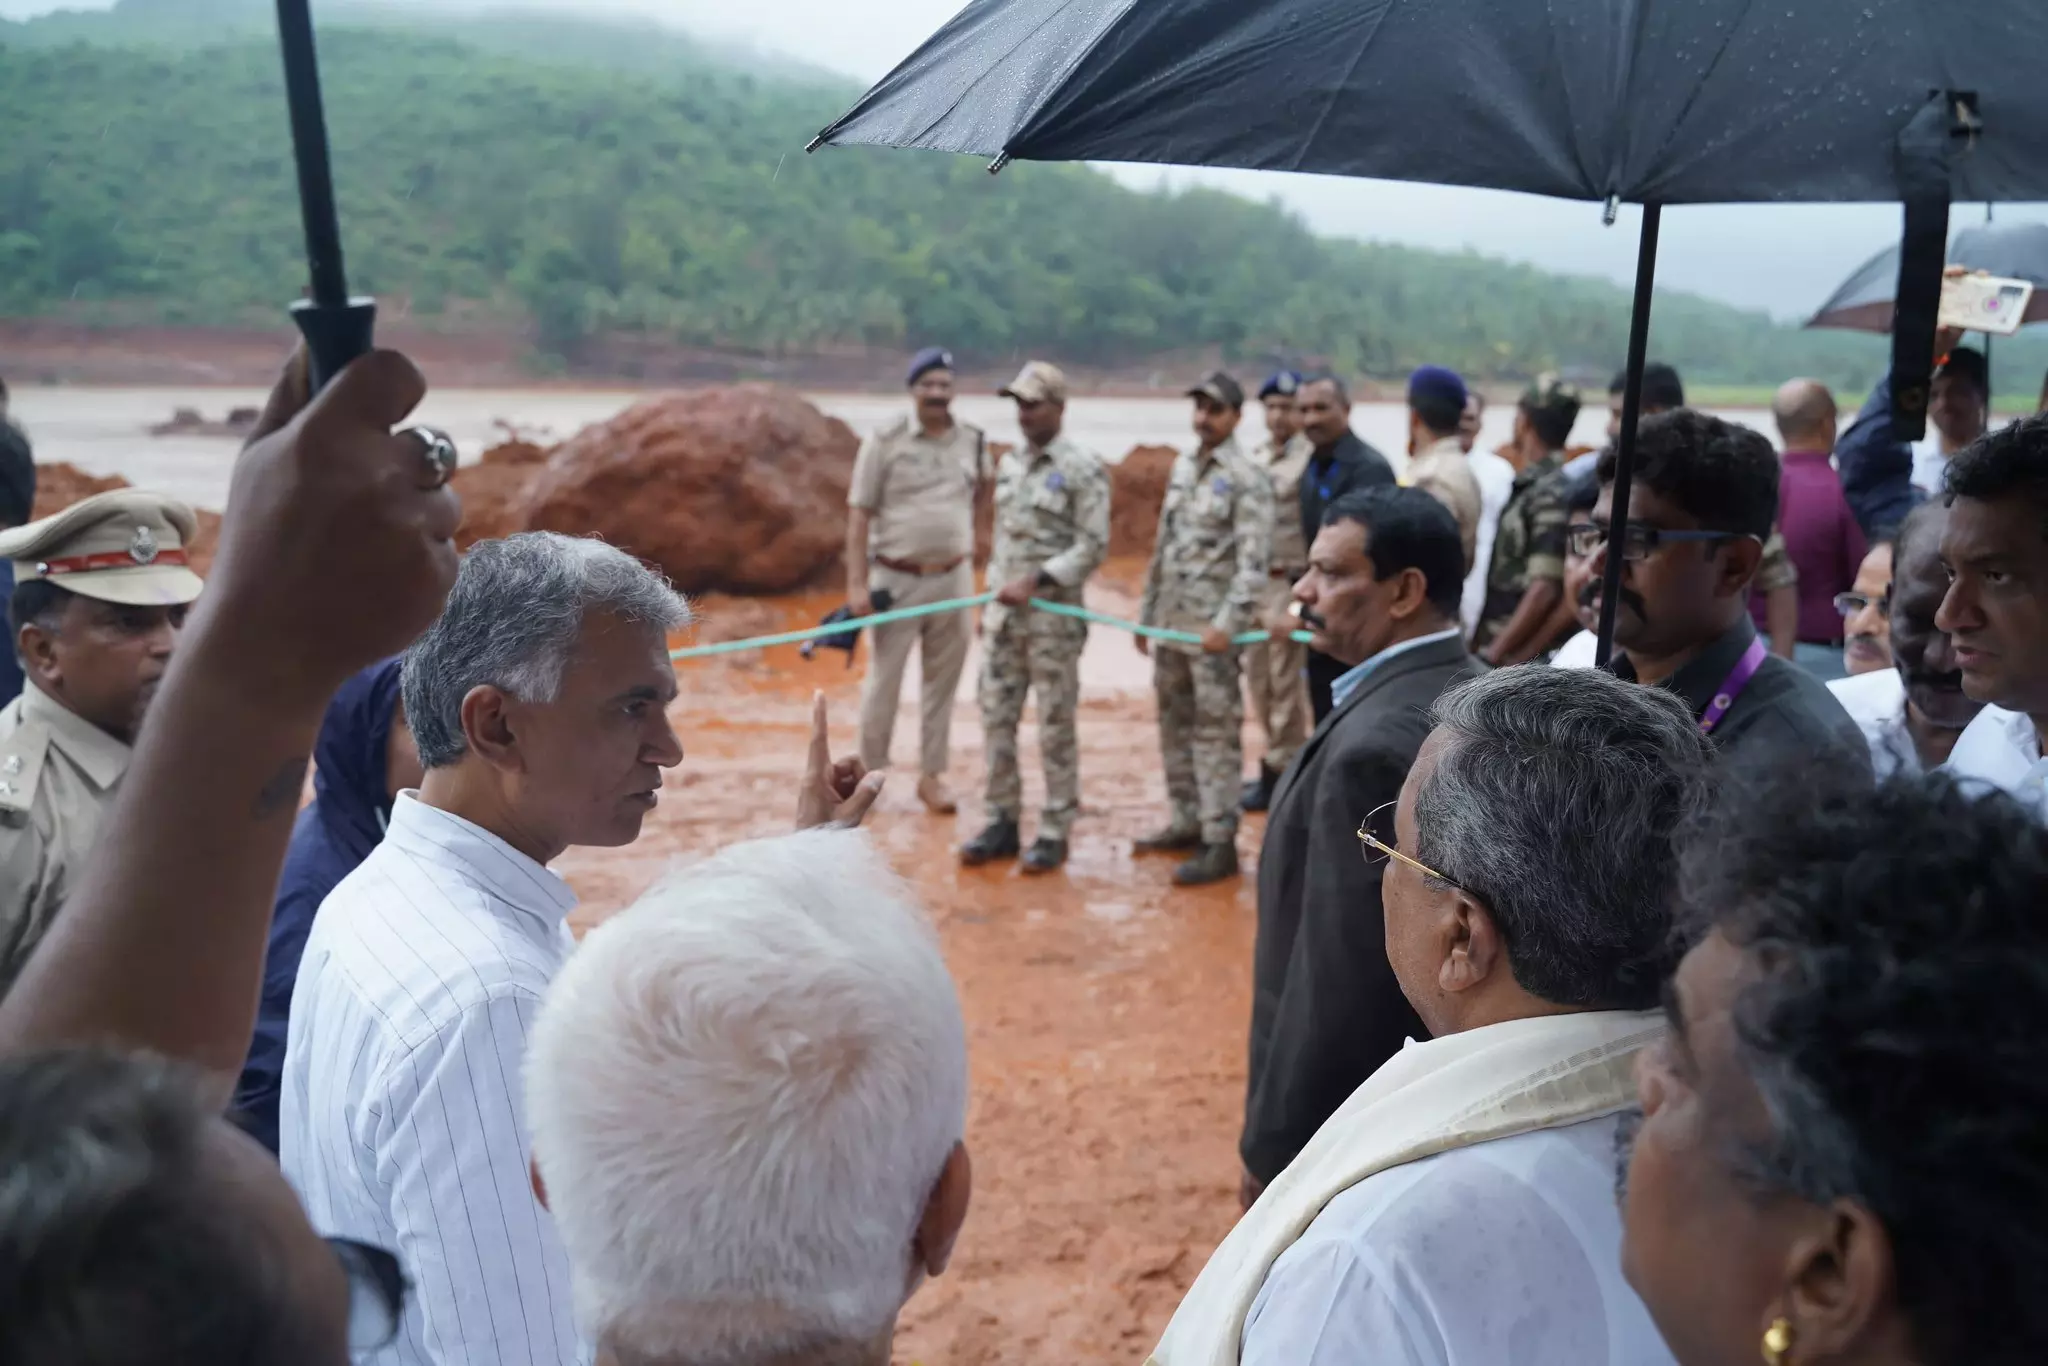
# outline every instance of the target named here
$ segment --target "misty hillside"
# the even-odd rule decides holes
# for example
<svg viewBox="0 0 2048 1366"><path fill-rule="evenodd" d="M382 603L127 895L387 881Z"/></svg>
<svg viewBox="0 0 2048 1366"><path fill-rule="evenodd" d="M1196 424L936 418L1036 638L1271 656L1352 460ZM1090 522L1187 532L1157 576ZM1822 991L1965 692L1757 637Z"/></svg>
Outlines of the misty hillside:
<svg viewBox="0 0 2048 1366"><path fill-rule="evenodd" d="M657 27L524 15L450 17L419 6L320 5L323 71L351 282L428 324L526 328L538 354L569 365L596 333L635 333L678 344L782 354L939 341L990 360L1027 352L1108 365L1212 346L1252 364L1305 356L1385 376L1431 360L1495 378L1563 368L1604 375L1624 353L1628 299L1620 287L1473 256L1317 237L1282 209L1207 190L1142 193L1083 166L1016 165L993 178L974 159L875 150L800 150L859 90L851 83L766 59L748 60ZM0 313L200 324L269 323L304 280L288 134L268 0L126 0L112 12L57 14L0 30ZM1701 381L1760 384L1804 371L1859 389L1885 364L1878 339L1786 329L1764 317L1688 296L1660 295L1653 350Z"/></svg>

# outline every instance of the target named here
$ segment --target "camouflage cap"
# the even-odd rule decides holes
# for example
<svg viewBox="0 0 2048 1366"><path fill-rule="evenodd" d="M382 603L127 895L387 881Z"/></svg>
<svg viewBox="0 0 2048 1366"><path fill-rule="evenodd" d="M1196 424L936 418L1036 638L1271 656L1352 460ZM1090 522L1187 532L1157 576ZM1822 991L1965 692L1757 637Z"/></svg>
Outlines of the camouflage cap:
<svg viewBox="0 0 2048 1366"><path fill-rule="evenodd" d="M1062 371L1050 363L1039 361L1032 361L1027 363L1011 383L999 391L999 396L1027 403L1046 402L1065 404L1068 396L1068 383Z"/></svg>

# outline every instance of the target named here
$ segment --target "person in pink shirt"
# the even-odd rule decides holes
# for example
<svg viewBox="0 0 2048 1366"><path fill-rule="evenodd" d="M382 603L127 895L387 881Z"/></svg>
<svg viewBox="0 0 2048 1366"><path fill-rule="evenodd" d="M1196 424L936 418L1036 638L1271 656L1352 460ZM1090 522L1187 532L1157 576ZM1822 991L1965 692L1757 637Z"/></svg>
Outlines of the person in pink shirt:
<svg viewBox="0 0 2048 1366"><path fill-rule="evenodd" d="M1817 380L1795 378L1779 388L1771 408L1785 448L1781 460L1779 528L1798 574L1798 626L1795 661L1824 680L1844 677L1843 622L1833 600L1851 588L1867 551L1866 538L1846 500L1831 460L1838 428L1837 406L1828 388ZM1760 593L1752 597L1751 612L1760 629L1766 627L1765 601Z"/></svg>

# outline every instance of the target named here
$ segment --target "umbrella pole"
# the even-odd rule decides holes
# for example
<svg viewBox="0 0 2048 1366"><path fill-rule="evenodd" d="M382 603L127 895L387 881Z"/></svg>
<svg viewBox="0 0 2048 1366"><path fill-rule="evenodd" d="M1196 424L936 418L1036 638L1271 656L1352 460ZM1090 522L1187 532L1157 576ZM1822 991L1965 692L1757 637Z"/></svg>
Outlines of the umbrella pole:
<svg viewBox="0 0 2048 1366"><path fill-rule="evenodd" d="M309 267L309 296L293 304L291 312L307 344L314 389L322 387L350 362L371 349L375 310L372 299L349 297L345 276L317 57L308 0L276 0L278 26Z"/></svg>
<svg viewBox="0 0 2048 1366"><path fill-rule="evenodd" d="M1629 342L1615 475L1609 519L1610 531L1604 568L1596 654L1596 666L1605 667L1610 663L1621 586L1622 558L1619 551L1627 522L1636 446L1661 217L1661 205L1644 204Z"/></svg>

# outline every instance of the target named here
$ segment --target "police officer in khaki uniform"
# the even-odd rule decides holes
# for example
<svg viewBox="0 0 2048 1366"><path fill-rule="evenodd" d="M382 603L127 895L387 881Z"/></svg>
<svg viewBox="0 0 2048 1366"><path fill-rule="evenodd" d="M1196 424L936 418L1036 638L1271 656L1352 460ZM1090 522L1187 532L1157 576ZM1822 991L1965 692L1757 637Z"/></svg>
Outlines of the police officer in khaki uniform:
<svg viewBox="0 0 2048 1366"><path fill-rule="evenodd" d="M1086 581L1108 552L1110 481L1101 460L1061 434L1068 386L1057 367L1032 361L1002 393L1015 401L1025 446L1002 457L996 471L994 542L987 581L998 594L982 618L983 663L979 689L987 763L987 827L959 851L962 861L972 866L1018 854L1022 793L1016 737L1027 693L1036 694L1046 797L1036 839L1020 863L1026 873L1047 873L1066 862L1070 830L1079 806L1077 723L1080 657L1088 635L1085 621L1030 608L1031 599L1079 606Z"/></svg>
<svg viewBox="0 0 2048 1366"><path fill-rule="evenodd" d="M974 498L988 471L984 432L951 416L954 382L951 355L930 347L913 358L907 377L915 412L862 442L849 489L848 598L856 614L866 616L885 600L890 608L905 608L973 594ZM887 767L904 672L913 646L920 648L922 669L919 798L935 813L950 814L957 808L945 782L952 708L968 654L971 625L966 612L948 612L870 628L871 654L863 692L859 745L862 761L874 771Z"/></svg>
<svg viewBox="0 0 2048 1366"><path fill-rule="evenodd" d="M1190 389L1198 444L1177 459L1171 471L1141 605L1140 623L1199 635L1199 646L1162 641L1154 648L1140 635L1137 648L1153 656L1161 744L1171 815L1169 826L1135 843L1137 851L1193 850L1173 876L1179 886L1212 883L1238 874L1236 835L1241 794L1243 699L1235 634L1252 628L1265 584L1274 513L1270 483L1242 452L1234 436L1245 395L1232 376L1216 371Z"/></svg>
<svg viewBox="0 0 2048 1366"><path fill-rule="evenodd" d="M1259 605L1260 625L1273 634L1271 640L1245 648L1244 667L1253 710L1268 741L1257 778L1245 784L1241 804L1246 811L1266 811L1279 778L1301 748L1312 729L1312 712L1306 677L1306 646L1290 639L1296 624L1291 615L1293 585L1307 569L1307 543L1298 513L1299 485L1314 447L1301 432L1295 401L1303 380L1294 371L1281 371L1269 378L1258 394L1266 415L1268 438L1250 457L1266 473L1273 494L1274 514L1266 587Z"/></svg>
<svg viewBox="0 0 2048 1366"><path fill-rule="evenodd" d="M27 681L22 695L0 711L0 994L5 992L51 924L89 859L150 701L167 668L187 606L199 596L201 581L186 564L186 551L197 525L190 508L156 494L121 489L89 498L54 516L0 534L0 557L12 561L15 583L8 610Z"/></svg>

